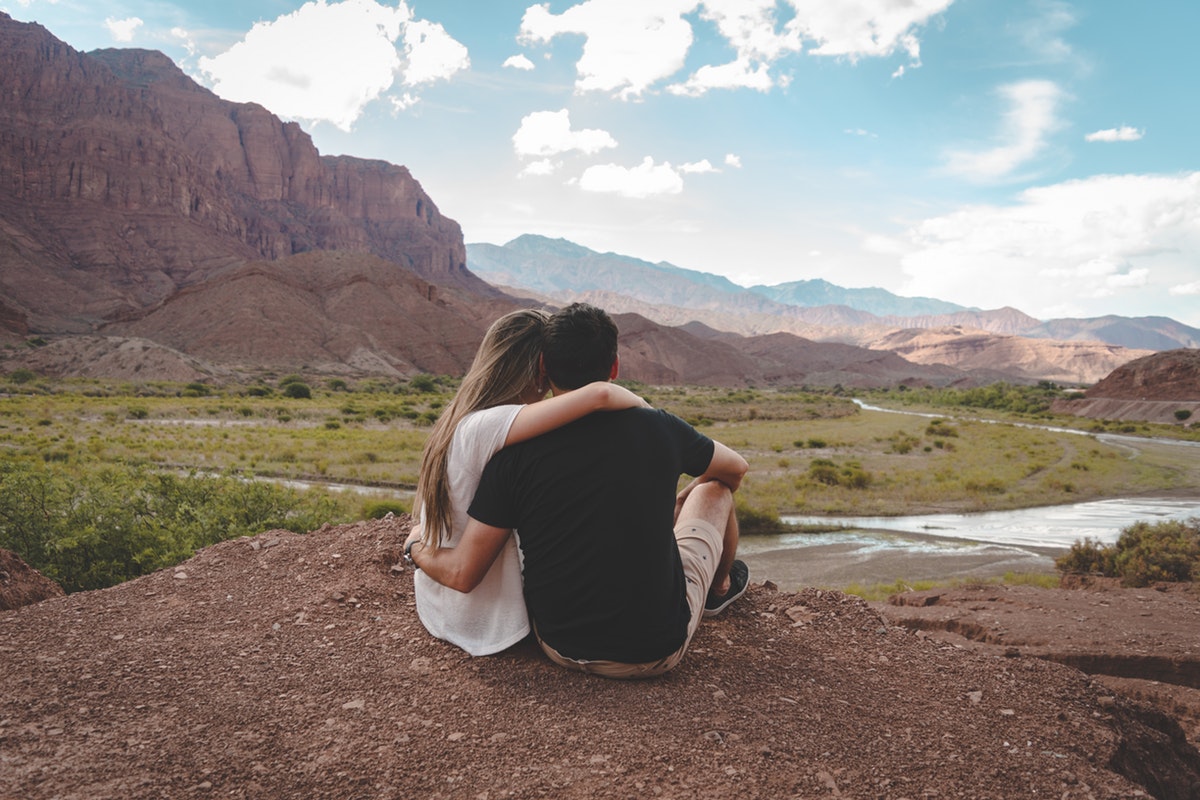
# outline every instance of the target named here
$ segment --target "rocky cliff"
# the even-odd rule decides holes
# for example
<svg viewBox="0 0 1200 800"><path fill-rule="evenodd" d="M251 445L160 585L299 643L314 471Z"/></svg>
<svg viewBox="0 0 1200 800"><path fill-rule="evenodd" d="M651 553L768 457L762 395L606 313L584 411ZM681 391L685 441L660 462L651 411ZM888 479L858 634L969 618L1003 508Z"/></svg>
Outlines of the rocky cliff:
<svg viewBox="0 0 1200 800"><path fill-rule="evenodd" d="M38 25L18 23L0 13L0 204L0 284L9 307L0 317L7 328L46 332L86 332L110 320L139 315L184 287L204 282L232 265L318 249L371 254L407 268L427 280L467 287L487 297L498 294L467 271L460 226L442 214L406 168L380 161L320 156L307 133L256 105L226 102L191 80L161 53L139 50L77 52Z"/></svg>
<svg viewBox="0 0 1200 800"><path fill-rule="evenodd" d="M1200 349L1179 349L1145 356L1130 362L1115 370L1087 392L1087 397L1134 400L1155 400L1200 401Z"/></svg>

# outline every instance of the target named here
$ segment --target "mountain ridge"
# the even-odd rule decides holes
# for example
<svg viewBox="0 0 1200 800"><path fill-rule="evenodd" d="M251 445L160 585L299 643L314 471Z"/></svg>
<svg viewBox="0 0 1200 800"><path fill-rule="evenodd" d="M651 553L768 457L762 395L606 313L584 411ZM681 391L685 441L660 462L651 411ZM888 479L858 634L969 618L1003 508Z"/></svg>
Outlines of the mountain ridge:
<svg viewBox="0 0 1200 800"><path fill-rule="evenodd" d="M794 297L801 286L815 287L822 299L842 299L879 309L882 296L894 299L891 307L923 312L912 316L878 315L869 310L845 305L794 305L737 285L723 277L611 253L599 253L566 240L526 234L504 245L467 244L468 268L515 294L530 293L548 303L591 302L616 311L636 313L665 325L685 326L692 321L750 338L783 332L816 341L888 350L914 363L951 366L975 374L1006 374L1016 380L1047 380L1085 384L1101 379L1122 363L1151 353L1151 348L1119 344L1119 340L1136 340L1178 347L1200 337L1200 332L1169 319L1159 323L1118 318L1090 328L1086 321L1059 320L1053 328L1011 306L989 310L967 309L927 298L901 298L881 290L830 290L827 281L786 283L776 297ZM1107 337L1083 338L1080 329L1112 333ZM944 314L924 314L937 306L956 309ZM1062 332L1063 338L1047 338L1051 332Z"/></svg>
<svg viewBox="0 0 1200 800"><path fill-rule="evenodd" d="M132 379L187 375L216 380L248 370L281 369L401 377L421 371L463 373L489 321L508 310L528 304L560 305L567 300L556 283L545 292L499 289L470 269L460 226L441 212L406 167L381 161L319 154L308 134L257 105L227 102L194 82L160 52L112 49L80 54L36 24L18 23L0 12L0 93L13 101L0 105L0 337L0 368L27 367L49 375L97 374L102 368ZM713 276L532 236L518 241L543 264L553 252L570 255L574 284L587 284L600 305L624 320L621 344L625 377L648 382L876 386L902 382L936 385L979 385L1005 373L1000 368L921 363L871 351L865 345L889 329L886 320L847 306L800 307L782 304ZM653 290L636 301L608 289L627 283L631 269L655 276ZM684 326L695 320L746 336L744 341L697 337ZM476 249L498 266L506 252ZM49 342L48 347L12 348L25 340ZM1014 381L1043 378L1015 368ZM995 324L1013 324L1007 311Z"/></svg>

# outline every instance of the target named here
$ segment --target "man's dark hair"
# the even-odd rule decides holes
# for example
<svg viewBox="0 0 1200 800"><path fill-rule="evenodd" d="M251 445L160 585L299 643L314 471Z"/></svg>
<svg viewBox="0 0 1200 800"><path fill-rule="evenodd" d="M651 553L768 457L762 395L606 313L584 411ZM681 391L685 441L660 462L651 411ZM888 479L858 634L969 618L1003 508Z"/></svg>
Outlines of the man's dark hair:
<svg viewBox="0 0 1200 800"><path fill-rule="evenodd" d="M585 303L574 303L554 313L547 322L544 333L543 354L547 376L554 385L566 390L576 389L590 382L608 380L617 357L618 330L610 316L603 310Z"/></svg>

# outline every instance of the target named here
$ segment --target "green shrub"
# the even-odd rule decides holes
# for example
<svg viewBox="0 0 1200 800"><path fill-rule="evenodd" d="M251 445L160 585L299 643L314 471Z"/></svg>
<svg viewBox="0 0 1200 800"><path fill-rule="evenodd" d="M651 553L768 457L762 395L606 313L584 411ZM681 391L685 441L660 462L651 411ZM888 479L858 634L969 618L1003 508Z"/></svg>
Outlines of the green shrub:
<svg viewBox="0 0 1200 800"><path fill-rule="evenodd" d="M814 459L810 464L808 472L810 479L816 482L828 485L835 486L839 484L839 473L835 463L827 459Z"/></svg>
<svg viewBox="0 0 1200 800"><path fill-rule="evenodd" d="M1200 517L1185 521L1171 520L1153 523L1139 522L1124 529L1115 544L1107 545L1088 539L1075 543L1067 554L1055 560L1056 568L1062 573L1085 573L1119 578L1124 586L1142 586L1161 581L1194 581L1200 579Z"/></svg>
<svg viewBox="0 0 1200 800"><path fill-rule="evenodd" d="M1115 576L1113 560L1113 548L1095 539L1085 538L1074 543L1067 554L1055 559L1055 566L1058 571L1065 574L1085 574Z"/></svg>
<svg viewBox="0 0 1200 800"><path fill-rule="evenodd" d="M413 390L422 393L432 393L437 391L437 387L435 379L432 375L424 374L419 374L412 377L409 381L409 387Z"/></svg>
<svg viewBox="0 0 1200 800"><path fill-rule="evenodd" d="M311 399L312 396L311 389L307 384L300 381L293 381L282 386L284 395L290 398L297 399Z"/></svg>
<svg viewBox="0 0 1200 800"><path fill-rule="evenodd" d="M753 508L739 502L736 511L739 531L744 534L775 534L785 532L788 528L780 519L778 514Z"/></svg>
<svg viewBox="0 0 1200 800"><path fill-rule="evenodd" d="M23 368L20 368L15 370L8 375L8 380L15 384L22 385L34 380L38 377L36 373L31 370Z"/></svg>
<svg viewBox="0 0 1200 800"><path fill-rule="evenodd" d="M1190 418L1192 414L1191 410L1187 409L1179 409L1174 412L1174 416L1177 420L1181 422L1185 421Z"/></svg>
<svg viewBox="0 0 1200 800"><path fill-rule="evenodd" d="M63 467L38 466L35 462L0 461L0 547L16 551L26 562L59 583L69 592L102 588L178 563L200 548L224 540L280 527L302 533L328 522L348 521L341 500L326 492L298 491L269 483L248 481L229 476L153 474L136 468L114 467L76 474Z"/></svg>
<svg viewBox="0 0 1200 800"><path fill-rule="evenodd" d="M396 500L373 500L365 502L362 509L362 514L364 519L381 519L391 513L397 516L410 513L408 506L403 502Z"/></svg>

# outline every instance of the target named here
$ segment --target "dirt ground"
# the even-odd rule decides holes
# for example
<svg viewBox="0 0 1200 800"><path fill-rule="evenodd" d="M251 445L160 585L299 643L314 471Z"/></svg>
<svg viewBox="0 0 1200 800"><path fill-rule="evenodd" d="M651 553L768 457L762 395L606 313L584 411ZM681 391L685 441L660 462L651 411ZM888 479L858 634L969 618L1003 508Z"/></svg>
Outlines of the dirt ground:
<svg viewBox="0 0 1200 800"><path fill-rule="evenodd" d="M1175 718L1071 667L1033 656L1034 645L970 638L916 625L893 614L970 607L1002 615L1003 636L1015 636L1034 601L1004 597L879 608L831 589L786 593L758 583L720 618L705 621L681 667L659 680L623 683L572 673L552 665L527 641L497 656L475 659L427 635L414 614L411 573L397 566L406 517L323 529L303 536L277 531L215 545L178 566L106 590L59 597L0 614L0 798L472 798L1007 798L1194 798L1200 795L1200 757ZM1078 618L1129 607L1097 628L1130 633L1129 647L1178 657L1183 672L1195 677L1198 600L1186 593L1146 591L1134 602L1107 590L1074 592L1081 605L1043 606L1037 611L1062 638Z"/></svg>

